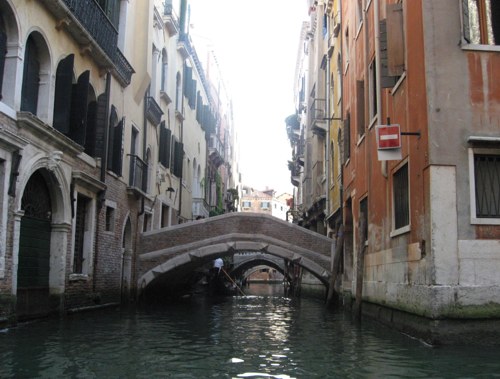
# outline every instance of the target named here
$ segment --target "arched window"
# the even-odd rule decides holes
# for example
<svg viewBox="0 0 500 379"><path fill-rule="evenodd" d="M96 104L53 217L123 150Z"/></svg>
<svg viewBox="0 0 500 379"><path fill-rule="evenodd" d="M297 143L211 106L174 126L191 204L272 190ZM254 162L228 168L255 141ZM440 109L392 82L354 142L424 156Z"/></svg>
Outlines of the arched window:
<svg viewBox="0 0 500 379"><path fill-rule="evenodd" d="M39 84L40 80L39 73L40 75L40 64L38 50L34 38L30 35L26 43L24 62L24 72L22 86L21 111L28 111L35 115L37 114Z"/></svg>
<svg viewBox="0 0 500 379"><path fill-rule="evenodd" d="M178 112L182 113L182 84L181 75L178 71L176 78L176 102L175 104L176 108L175 108Z"/></svg>
<svg viewBox="0 0 500 379"><path fill-rule="evenodd" d="M162 59L161 80L161 86L160 90L163 92L167 92L167 87L168 81L167 83L168 77L168 57L166 49L162 49Z"/></svg>

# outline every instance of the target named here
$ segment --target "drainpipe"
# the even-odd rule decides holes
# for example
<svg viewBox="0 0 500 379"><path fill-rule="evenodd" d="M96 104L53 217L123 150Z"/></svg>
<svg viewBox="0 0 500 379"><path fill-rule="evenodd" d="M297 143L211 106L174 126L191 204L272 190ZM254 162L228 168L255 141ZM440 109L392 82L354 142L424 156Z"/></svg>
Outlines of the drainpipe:
<svg viewBox="0 0 500 379"><path fill-rule="evenodd" d="M325 223L326 234L328 235L328 223L327 219L330 214L330 158L330 128L331 124L330 109L330 56L329 52L330 44L330 24L329 20L326 24L326 35L328 40L327 44L326 65L326 90L325 88L326 95L325 97L326 105L325 109L327 126L326 135L325 162L326 180ZM326 13L326 6L324 10Z"/></svg>
<svg viewBox="0 0 500 379"><path fill-rule="evenodd" d="M103 184L106 180L106 175L108 154L109 132L110 125L109 122L110 95L111 77L111 73L108 71L106 75L106 84L105 88L106 98L104 126L105 131L104 134L104 145L101 158L101 166L100 179ZM96 218L96 236L95 250L94 250L92 287L94 294L96 290L96 277L99 252L99 215L105 199L105 189L99 193L97 201L99 210L95 212Z"/></svg>

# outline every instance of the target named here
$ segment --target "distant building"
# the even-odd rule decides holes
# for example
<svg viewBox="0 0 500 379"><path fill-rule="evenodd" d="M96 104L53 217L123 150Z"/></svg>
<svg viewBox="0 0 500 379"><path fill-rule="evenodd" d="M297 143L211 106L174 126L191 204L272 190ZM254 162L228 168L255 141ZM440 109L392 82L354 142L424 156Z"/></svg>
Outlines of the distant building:
<svg viewBox="0 0 500 379"><path fill-rule="evenodd" d="M243 186L241 198L240 200L241 212L245 212L264 213L286 220L286 216L290 206L286 203L292 198L292 195L284 193L277 197L275 195L275 191L271 190L259 191L247 186Z"/></svg>

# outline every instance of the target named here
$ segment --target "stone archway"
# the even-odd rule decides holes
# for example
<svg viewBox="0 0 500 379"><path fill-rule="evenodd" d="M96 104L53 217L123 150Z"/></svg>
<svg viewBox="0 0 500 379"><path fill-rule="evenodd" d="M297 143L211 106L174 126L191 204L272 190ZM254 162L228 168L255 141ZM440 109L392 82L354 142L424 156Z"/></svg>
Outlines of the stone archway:
<svg viewBox="0 0 500 379"><path fill-rule="evenodd" d="M21 202L21 208L24 213L21 219L20 228L18 261L17 284L17 315L21 318L27 318L50 312L49 300L50 248L52 212L52 201L47 183L41 171L36 171L30 178L25 187Z"/></svg>
<svg viewBox="0 0 500 379"><path fill-rule="evenodd" d="M129 216L127 218L125 226L123 233L122 244L122 264L121 297L121 301L126 304L129 301L132 276L132 258L133 254L132 235L132 228Z"/></svg>

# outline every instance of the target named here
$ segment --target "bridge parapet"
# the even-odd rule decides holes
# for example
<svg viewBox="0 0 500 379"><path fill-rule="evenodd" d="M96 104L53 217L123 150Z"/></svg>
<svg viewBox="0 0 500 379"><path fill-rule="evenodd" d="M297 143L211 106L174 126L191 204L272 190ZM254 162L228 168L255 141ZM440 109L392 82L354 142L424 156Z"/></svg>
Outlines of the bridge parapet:
<svg viewBox="0 0 500 379"><path fill-rule="evenodd" d="M138 282L138 289L142 289L158 277L174 271L179 272L194 266L206 263L217 256L245 251L258 251L276 256L297 263L312 273L326 284L330 278L330 260L333 241L326 237L269 215L254 213L231 213L223 215L182 224L154 231L143 233L139 241L137 248L138 259L136 267Z"/></svg>
<svg viewBox="0 0 500 379"><path fill-rule="evenodd" d="M138 253L143 254L190 244L219 237L230 234L249 234L262 235L286 242L301 248L313 251L330 259L332 240L319 234L269 215L256 213L241 213L235 212L182 224L149 232L143 233L139 242Z"/></svg>

